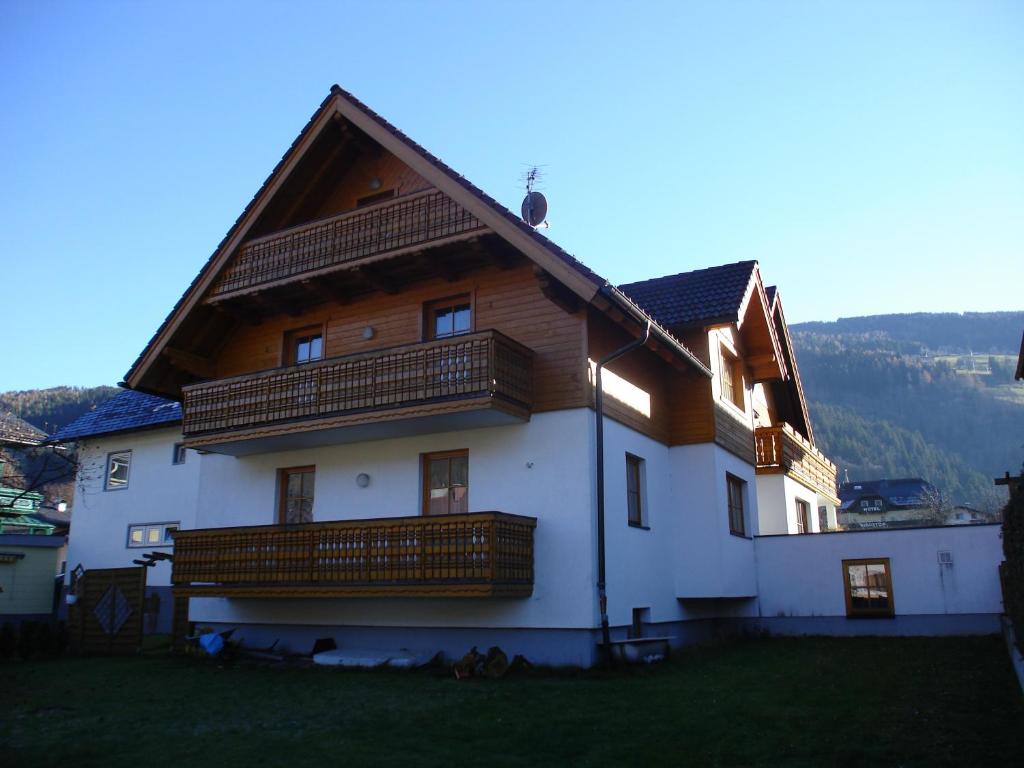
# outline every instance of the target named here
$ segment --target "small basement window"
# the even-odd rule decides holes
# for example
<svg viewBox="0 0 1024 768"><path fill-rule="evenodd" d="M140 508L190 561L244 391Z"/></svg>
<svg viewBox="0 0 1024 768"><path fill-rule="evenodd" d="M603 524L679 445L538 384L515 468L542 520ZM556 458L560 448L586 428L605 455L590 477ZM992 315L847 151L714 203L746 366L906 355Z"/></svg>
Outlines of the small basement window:
<svg viewBox="0 0 1024 768"><path fill-rule="evenodd" d="M852 618L869 617L893 617L894 607L890 565L889 558L872 559L844 560L843 567L847 616Z"/></svg>

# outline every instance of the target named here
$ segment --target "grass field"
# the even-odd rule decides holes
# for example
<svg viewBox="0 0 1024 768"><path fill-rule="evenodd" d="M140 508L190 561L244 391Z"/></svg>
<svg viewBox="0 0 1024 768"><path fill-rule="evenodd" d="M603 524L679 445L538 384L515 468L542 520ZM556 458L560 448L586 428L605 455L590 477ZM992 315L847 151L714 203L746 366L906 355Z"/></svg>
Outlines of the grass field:
<svg viewBox="0 0 1024 768"><path fill-rule="evenodd" d="M0 663L0 754L9 766L161 766L392 765L396 766L677 765L895 766L900 765L1013 765L1024 755L1024 705L1000 638L928 639L854 639L771 639L686 651L661 667L584 673L536 673L512 679L455 681L440 670L412 672L277 668L151 654L127 659L90 659Z"/></svg>

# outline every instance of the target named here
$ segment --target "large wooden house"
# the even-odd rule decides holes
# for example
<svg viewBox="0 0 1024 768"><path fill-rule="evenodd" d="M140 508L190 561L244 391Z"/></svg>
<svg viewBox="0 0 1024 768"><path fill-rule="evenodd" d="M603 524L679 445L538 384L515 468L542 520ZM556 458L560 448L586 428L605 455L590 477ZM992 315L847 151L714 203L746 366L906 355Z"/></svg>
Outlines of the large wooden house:
<svg viewBox="0 0 1024 768"><path fill-rule="evenodd" d="M180 402L184 448L199 450L194 525L175 532L171 584L195 623L239 627L235 636L256 644L279 639L299 647L329 633L345 645L438 648L454 653L495 644L536 659L588 665L601 638L602 608L597 581L606 581L608 634L652 633L684 640L705 636L714 617L750 615L757 592L753 535L818 531L835 523L835 467L816 449L778 292L763 285L756 261L615 287L544 237L336 85L248 205L125 377L128 388ZM603 466L597 471L594 381L599 361L633 341L637 347L603 368ZM107 482L119 493L131 493L123 463L107 463ZM599 483L603 485L603 536L596 522Z"/></svg>

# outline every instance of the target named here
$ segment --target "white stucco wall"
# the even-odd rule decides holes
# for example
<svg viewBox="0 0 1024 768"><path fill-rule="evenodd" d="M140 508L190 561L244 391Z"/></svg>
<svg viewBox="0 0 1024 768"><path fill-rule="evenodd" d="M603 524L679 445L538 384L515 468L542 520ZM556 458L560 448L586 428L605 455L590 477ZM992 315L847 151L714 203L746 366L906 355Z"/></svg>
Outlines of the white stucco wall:
<svg viewBox="0 0 1024 768"><path fill-rule="evenodd" d="M684 598L748 597L756 594L756 584L753 541L758 529L758 501L754 468L715 444L701 444L669 448L673 495L683 506L683 513L679 520L678 547L672 558L676 596ZM748 536L742 537L731 534L729 528L726 472L746 481L745 506Z"/></svg>
<svg viewBox="0 0 1024 768"><path fill-rule="evenodd" d="M787 475L781 473L757 475L756 481L759 515L759 534L764 535L793 534L798 533L796 517L796 500L802 500L808 504L810 529L808 532L820 532L818 509L819 505L826 506L826 502L817 493Z"/></svg>
<svg viewBox="0 0 1024 768"><path fill-rule="evenodd" d="M535 539L535 584L533 596L523 599L323 599L311 600L193 599L190 615L193 621L378 626L425 626L588 628L596 625L593 504L592 411L582 409L536 414L525 424L240 457L209 454L202 459L197 527L218 527L275 523L277 499L276 482L278 468L316 465L314 521L420 515L422 503L421 455L428 452L469 449L469 511L499 511L538 518ZM369 487L358 488L355 477L362 472L371 476Z"/></svg>
<svg viewBox="0 0 1024 768"><path fill-rule="evenodd" d="M69 571L81 563L86 569L131 566L134 559L149 551L172 551L171 547L128 548L128 526L154 523L179 522L182 528L194 527L199 481L200 454L187 450L185 464L172 464L174 443L182 441L180 429L175 427L89 439L79 446L80 461L71 516L67 562ZM104 491L107 453L125 450L132 451L127 488ZM161 562L147 572L147 585L166 586L170 584L170 563Z"/></svg>
<svg viewBox="0 0 1024 768"><path fill-rule="evenodd" d="M1000 525L980 525L933 528L902 529L831 533L812 536L777 536L757 538L755 542L758 566L760 615L766 617L846 616L843 564L843 559L890 558L895 615L978 614L995 614L1003 612L997 564L1002 560ZM939 565L939 551L951 552L953 560L952 566Z"/></svg>

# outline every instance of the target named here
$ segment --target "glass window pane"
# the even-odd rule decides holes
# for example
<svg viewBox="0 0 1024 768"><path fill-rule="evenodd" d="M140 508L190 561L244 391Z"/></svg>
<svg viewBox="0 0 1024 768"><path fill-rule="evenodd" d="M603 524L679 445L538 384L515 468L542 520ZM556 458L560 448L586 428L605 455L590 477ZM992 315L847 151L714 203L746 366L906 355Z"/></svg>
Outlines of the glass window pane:
<svg viewBox="0 0 1024 768"><path fill-rule="evenodd" d="M451 486L468 486L468 457L456 457L451 459Z"/></svg>
<svg viewBox="0 0 1024 768"><path fill-rule="evenodd" d="M317 360L322 359L322 336L315 336L309 340L309 360Z"/></svg>
<svg viewBox="0 0 1024 768"><path fill-rule="evenodd" d="M130 529L130 540L132 544L137 544L141 545L144 541L144 531L141 527L138 527Z"/></svg>
<svg viewBox="0 0 1024 768"><path fill-rule="evenodd" d="M314 495L315 472L306 472L300 474L301 480L301 496L312 499Z"/></svg>
<svg viewBox="0 0 1024 768"><path fill-rule="evenodd" d="M452 308L446 308L435 310L435 336L440 338L443 337L453 335L454 331L454 320Z"/></svg>
<svg viewBox="0 0 1024 768"><path fill-rule="evenodd" d="M301 495L302 487L302 474L293 472L288 474L287 479L287 486L286 495L290 498L294 498Z"/></svg>
<svg viewBox="0 0 1024 768"><path fill-rule="evenodd" d="M160 527L155 526L147 529L147 543L154 544L160 543L162 538Z"/></svg>
<svg viewBox="0 0 1024 768"><path fill-rule="evenodd" d="M458 334L470 332L471 313L469 304L454 307L453 333Z"/></svg>
<svg viewBox="0 0 1024 768"><path fill-rule="evenodd" d="M109 460L107 484L107 488L118 488L127 486L130 460L130 452L110 453Z"/></svg>
<svg viewBox="0 0 1024 768"><path fill-rule="evenodd" d="M165 527L164 531L164 535L163 539L165 543L173 543L173 535L178 529L178 525L170 525Z"/></svg>
<svg viewBox="0 0 1024 768"><path fill-rule="evenodd" d="M430 461L429 470L429 475L430 489L447 489L449 485L449 459L434 459Z"/></svg>
<svg viewBox="0 0 1024 768"><path fill-rule="evenodd" d="M295 361L297 363L309 362L310 351L309 342L305 339L301 339L296 342Z"/></svg>

